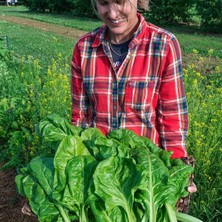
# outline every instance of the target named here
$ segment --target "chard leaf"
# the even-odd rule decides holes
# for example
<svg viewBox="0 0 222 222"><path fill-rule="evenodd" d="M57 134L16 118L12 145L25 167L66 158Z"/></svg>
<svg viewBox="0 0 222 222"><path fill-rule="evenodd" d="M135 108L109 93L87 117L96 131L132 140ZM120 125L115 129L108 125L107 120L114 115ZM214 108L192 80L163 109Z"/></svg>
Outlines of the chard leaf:
<svg viewBox="0 0 222 222"><path fill-rule="evenodd" d="M89 128L82 132L81 137L83 141L83 142L90 152L96 159L100 161L108 158L112 156L130 157L129 156L129 152L130 148L123 144L118 141L111 138L108 138L101 133L101 131L95 128Z"/></svg>
<svg viewBox="0 0 222 222"><path fill-rule="evenodd" d="M95 186L95 192L100 198L104 200L105 204L106 211L107 210L109 217L114 209L115 208L122 208L125 213L119 216L118 220L125 222L124 217L126 216L128 220L125 221L132 222L135 222L135 216L133 210L134 194L139 185L141 181L141 175L132 159L115 157L111 157L107 159L100 162L96 169L93 177Z"/></svg>
<svg viewBox="0 0 222 222"><path fill-rule="evenodd" d="M112 211L108 213L105 207L103 199L100 199L100 197L97 201L91 202L91 204L90 205L93 212L94 216L95 219L93 221L95 220L95 222L128 222L127 216L123 208L119 207L114 207ZM91 220L89 221L91 222Z"/></svg>
<svg viewBox="0 0 222 222"><path fill-rule="evenodd" d="M88 142L89 141L93 146L94 141L99 137L105 137L105 135L103 135L101 131L97 128L86 128L83 132L82 130L81 137L84 142Z"/></svg>
<svg viewBox="0 0 222 222"><path fill-rule="evenodd" d="M158 217L157 215L158 209L162 207L166 199L167 183L169 175L168 170L163 161L160 160L158 156L152 153L147 149L142 148L137 150L137 152L134 157L137 163L141 166L141 170L143 178L141 184L142 184L140 192L137 192L136 200L140 203L144 210L144 212L147 216L143 215L148 218L150 222L156 222Z"/></svg>
<svg viewBox="0 0 222 222"><path fill-rule="evenodd" d="M66 207L73 211L78 215L80 221L86 221L88 213L87 211L88 207L89 204L96 199L91 190L93 185L93 177L92 177L95 169L98 163L93 156L77 156L75 157L74 157L69 161L67 165L66 172L67 183L65 187L63 195L62 204L68 206Z"/></svg>
<svg viewBox="0 0 222 222"><path fill-rule="evenodd" d="M97 200L91 202L90 205L96 222L114 222L110 216L108 214L105 208L103 200L98 198Z"/></svg>
<svg viewBox="0 0 222 222"><path fill-rule="evenodd" d="M101 161L108 158L113 156L124 157L129 157L129 153L130 149L123 144L119 143L119 142L114 140L101 137L100 137L96 139L95 142L93 149L94 155L97 159Z"/></svg>
<svg viewBox="0 0 222 222"><path fill-rule="evenodd" d="M168 186L167 203L171 205L171 206L175 206L177 202L180 198L181 197L188 195L188 193L186 190L186 189L189 184L189 177L193 171L193 168L190 166L186 164L183 163L180 165L172 167L169 171L169 177Z"/></svg>
<svg viewBox="0 0 222 222"><path fill-rule="evenodd" d="M99 138L103 139L102 138L106 140L106 138L99 129L95 128L86 128L81 134L81 138L84 144L87 148L91 154L93 156L98 159L100 159L101 158L99 153L99 149L95 146L96 140L100 139Z"/></svg>
<svg viewBox="0 0 222 222"><path fill-rule="evenodd" d="M188 215L184 213L176 212L176 214L178 221L185 222L203 222L203 221L194 217L190 215Z"/></svg>
<svg viewBox="0 0 222 222"><path fill-rule="evenodd" d="M140 140L138 135L133 132L133 131L125 129L118 129L110 132L107 136L109 138L114 139L118 141L123 144L124 144L128 147L133 148L135 148L139 146L143 146L144 145L143 141Z"/></svg>
<svg viewBox="0 0 222 222"><path fill-rule="evenodd" d="M84 145L82 142L81 138L77 136L67 136L60 143L54 158L55 175L54 176L54 188L53 197L58 200L61 200L62 196L62 192L65 186L66 182L66 172L65 172L67 164L69 160L76 156L85 155L90 155L89 151L88 150Z"/></svg>
<svg viewBox="0 0 222 222"><path fill-rule="evenodd" d="M165 203L165 206L168 213L168 217L170 222L177 222L177 220L175 208L170 205L171 204Z"/></svg>
<svg viewBox="0 0 222 222"><path fill-rule="evenodd" d="M40 134L44 139L45 141L52 142L59 142L65 137L68 135L75 135L77 136L81 134L82 128L71 125L66 119L59 116L55 114L51 114L41 121L40 122L38 126L38 130Z"/></svg>
<svg viewBox="0 0 222 222"><path fill-rule="evenodd" d="M33 178L37 179L36 180L48 196L51 198L53 183L54 169L53 162L53 158L47 158L37 157L33 159L28 166L29 171Z"/></svg>
<svg viewBox="0 0 222 222"><path fill-rule="evenodd" d="M110 140L104 137L98 137L94 142L93 146L89 147L87 145L87 147L91 152L94 157L98 160L100 161L108 158L112 156L116 156L117 155L117 151L112 140Z"/></svg>
<svg viewBox="0 0 222 222"><path fill-rule="evenodd" d="M28 200L32 210L38 217L39 222L44 221L59 221L59 217L61 219L60 213L58 209L56 208L54 204L46 194L42 188L36 180L30 175L29 175L25 177L23 181L25 194Z"/></svg>
<svg viewBox="0 0 222 222"><path fill-rule="evenodd" d="M54 169L53 166L53 158L45 158L37 157L32 160L27 167L28 171L28 175L24 177L21 182L21 176L15 181L19 181L19 187L22 181L23 189L24 193L28 200L33 212L38 216L38 220L41 222L45 221L70 222L68 218L68 211L58 204L52 198L52 186Z"/></svg>
<svg viewBox="0 0 222 222"><path fill-rule="evenodd" d="M24 188L23 185L23 181L25 177L25 175L21 174L20 174L16 176L15 179L15 180L17 191L20 195L25 196Z"/></svg>
<svg viewBox="0 0 222 222"><path fill-rule="evenodd" d="M118 141L118 142L126 145L126 147L133 149L132 153L139 148L145 148L149 150L150 150L150 152L157 155L166 165L166 166L170 167L171 165L170 160L171 162L170 157L172 153L166 151L162 149L157 146L149 139L147 137L139 136L132 131L131 130L123 129L117 129L119 130L114 130L110 132L107 136L109 138L111 138Z"/></svg>

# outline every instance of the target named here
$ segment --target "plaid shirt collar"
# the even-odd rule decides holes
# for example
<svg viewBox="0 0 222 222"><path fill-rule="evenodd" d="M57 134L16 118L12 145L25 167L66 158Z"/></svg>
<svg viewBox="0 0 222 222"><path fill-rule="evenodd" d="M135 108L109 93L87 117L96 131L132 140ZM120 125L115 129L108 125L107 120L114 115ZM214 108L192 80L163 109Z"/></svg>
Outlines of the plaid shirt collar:
<svg viewBox="0 0 222 222"><path fill-rule="evenodd" d="M92 47L98 47L103 43L107 44L107 41L105 37L106 30L108 29L107 25L104 24L104 25L100 27L99 31L96 30L96 35L94 41L92 45ZM134 34L134 39L133 37L132 41L134 44L134 45L138 44L138 43L140 39L141 34L142 34L144 29L143 28L146 23L146 22L143 16L139 13L137 13L138 19L139 17L140 24L135 33Z"/></svg>

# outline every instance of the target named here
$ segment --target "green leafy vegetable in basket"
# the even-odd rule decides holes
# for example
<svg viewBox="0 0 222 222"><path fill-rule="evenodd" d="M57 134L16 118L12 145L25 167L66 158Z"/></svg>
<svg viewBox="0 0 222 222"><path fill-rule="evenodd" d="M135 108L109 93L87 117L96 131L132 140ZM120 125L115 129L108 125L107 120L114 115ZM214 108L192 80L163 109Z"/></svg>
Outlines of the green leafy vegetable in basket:
<svg viewBox="0 0 222 222"><path fill-rule="evenodd" d="M170 159L171 153L165 151L159 148L147 138L138 136L131 131L124 129L112 131L109 135L105 136L96 128L83 129L73 126L63 119L55 115L51 115L39 123L39 131L45 140L55 142L55 155L52 157L37 157L32 160L26 168L22 169L20 174L16 176L16 182L19 193L27 198L33 212L37 215L39 222L69 222L77 220L80 222L174 222L179 221L190 222L200 222L200 220L186 214L177 212L175 206L178 200L182 197L188 195L185 189L189 183L188 179L193 170L191 166L185 164L179 159Z"/></svg>

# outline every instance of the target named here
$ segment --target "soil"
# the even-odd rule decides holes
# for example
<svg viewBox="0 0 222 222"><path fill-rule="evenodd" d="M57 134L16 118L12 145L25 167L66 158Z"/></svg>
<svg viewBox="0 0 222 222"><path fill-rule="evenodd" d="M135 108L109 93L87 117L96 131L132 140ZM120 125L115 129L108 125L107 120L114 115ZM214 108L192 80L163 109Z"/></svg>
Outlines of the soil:
<svg viewBox="0 0 222 222"><path fill-rule="evenodd" d="M14 168L6 171L1 170L1 164L0 166L0 222L36 222L38 221L35 217L31 216L24 215L21 210L25 202L25 199L19 195L16 190L15 181L16 172ZM71 38L78 38L86 32L72 28L60 26L58 25L50 24L29 19L21 18L10 16L6 16L0 15L0 20L4 20L8 22L17 24L31 27L39 29L46 32L51 32Z"/></svg>
<svg viewBox="0 0 222 222"><path fill-rule="evenodd" d="M0 170L0 222L37 222L38 220L34 217L24 215L21 211L22 207L25 202L25 199L17 193L15 183L15 179L16 173L14 169L11 169L6 171Z"/></svg>

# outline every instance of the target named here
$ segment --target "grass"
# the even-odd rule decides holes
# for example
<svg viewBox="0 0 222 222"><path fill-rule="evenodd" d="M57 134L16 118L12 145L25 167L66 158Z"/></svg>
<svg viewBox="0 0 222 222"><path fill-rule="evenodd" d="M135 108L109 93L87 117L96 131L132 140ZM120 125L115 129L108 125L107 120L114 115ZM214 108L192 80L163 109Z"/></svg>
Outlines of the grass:
<svg viewBox="0 0 222 222"><path fill-rule="evenodd" d="M43 21L48 23L61 25L64 26L70 27L85 31L90 31L94 28L98 27L101 25L101 21L97 19L81 18L75 17L71 15L65 15L46 13L41 13L29 12L27 8L23 6L11 7L0 6L0 13L2 14L14 16L23 18L27 18L39 21Z"/></svg>
<svg viewBox="0 0 222 222"><path fill-rule="evenodd" d="M184 69L184 76L187 98L189 109L189 115L190 125L188 139L188 143L189 153L193 155L196 159L195 176L195 182L198 188L198 192L193 195L191 209L191 213L208 222L220 222L222 219L222 204L221 200L222 176L222 168L221 164L222 158L222 134L221 136L222 128L222 80L222 59L218 59L216 64L215 61L215 57L212 56L213 51L209 50L207 55L203 56L194 50L192 55L193 63L188 64L186 69Z"/></svg>
<svg viewBox="0 0 222 222"><path fill-rule="evenodd" d="M184 55L185 55L188 53L190 53L195 49L203 56L208 54L209 49L213 49L213 56L217 57L222 58L222 44L221 37L218 36L200 34L196 33L188 34L190 33L176 33L176 35L181 45L182 50Z"/></svg>
<svg viewBox="0 0 222 222"><path fill-rule="evenodd" d="M40 53L36 52L32 49L35 49L37 45L43 49L38 51L43 52L41 56L48 55L53 51L70 51L70 50L77 39L69 40L57 35L53 34L39 32L31 28L27 28L25 31L22 26L14 25L9 25L2 20L0 23L0 29L2 34L6 34L11 38L10 44L19 51L26 54L36 55ZM222 45L221 36L199 33L197 28L193 27L184 26L170 27L165 27L176 35L180 43L184 58L185 61L189 62L190 56L186 56L189 54L195 49L203 56L207 54L208 50L213 49L214 56L222 58ZM45 22L53 24L61 25L74 28L85 31L89 31L96 28L102 24L98 19L92 19L80 18L74 17L70 15L47 14L30 12L23 6L12 7L0 6L0 15L9 15L23 18L27 18ZM32 36L35 36L38 35L37 41L33 39ZM24 42L26 43L24 48Z"/></svg>
<svg viewBox="0 0 222 222"><path fill-rule="evenodd" d="M16 53L19 66L14 65L15 72L8 70L5 64L0 62L2 73L7 73L1 76L0 89L5 88L5 97L1 94L0 107L4 107L6 112L0 109L1 113L0 118L5 117L5 124L12 125L16 129L17 125L26 125L19 131L21 134L21 139L16 131L4 134L4 130L9 129L2 124L1 136L14 135L9 138L5 138L5 141L9 141L11 149L8 153L14 158L16 152L19 157L20 144L23 144L22 151L26 157L26 161L37 153L38 150L34 132L32 128L35 123L34 120L44 116L51 112L58 112L64 115L69 115L69 105L70 101L69 94L69 81L61 75L69 75L69 66L72 49L77 39L71 39L47 32L40 32L34 28L11 24L0 20L0 34L9 36L9 45ZM221 37L209 34L198 33L198 29L182 26L184 27L167 27L167 29L173 32L177 37L181 45L183 56L185 62L184 71L184 79L189 109L190 128L188 139L188 145L189 153L193 155L196 159L195 176L195 182L198 187L198 192L192 196L191 215L198 217L205 222L218 222L222 221L222 203L221 199L222 191L222 137L221 135L222 129L222 44ZM77 28L76 24L86 31L90 30L101 24L98 20L90 20L59 15L30 13L22 6L16 7L10 7L0 6L0 14L10 15L30 18L47 22L53 24L62 24L71 27ZM16 93L13 97L12 93L13 89ZM8 94L6 88L7 84L9 89ZM8 98L9 92L12 98ZM59 85L64 81L62 87ZM43 70L43 66L48 69ZM17 96L22 94L22 98ZM29 133L24 129L29 129ZM60 105L62 100L63 107ZM27 60L22 59L24 56Z"/></svg>
<svg viewBox="0 0 222 222"><path fill-rule="evenodd" d="M8 47L13 50L14 50L17 55L21 57L23 56L26 57L30 55L35 58L41 60L43 64L47 64L49 60L51 60L52 56L55 56L62 52L63 56L63 60L67 62L71 60L71 55L76 39L64 38L63 36L54 34L54 33L40 31L36 29L29 27L24 28L23 26L15 25L4 21L0 21L0 35L7 35L8 39Z"/></svg>

